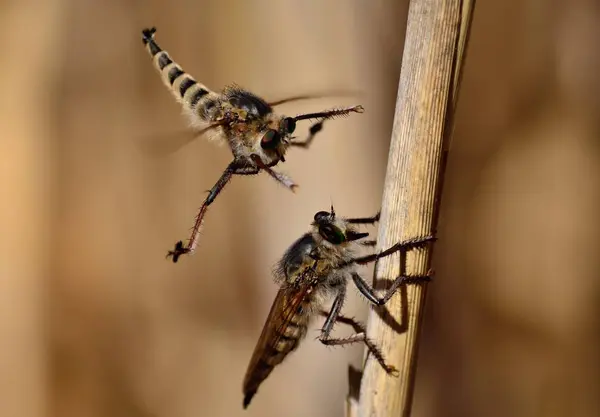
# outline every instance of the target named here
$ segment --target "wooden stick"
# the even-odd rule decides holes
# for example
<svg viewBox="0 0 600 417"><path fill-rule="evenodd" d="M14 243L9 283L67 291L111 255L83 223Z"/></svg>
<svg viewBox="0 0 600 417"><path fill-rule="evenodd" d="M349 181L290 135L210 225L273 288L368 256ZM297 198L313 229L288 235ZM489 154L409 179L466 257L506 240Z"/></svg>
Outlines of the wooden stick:
<svg viewBox="0 0 600 417"><path fill-rule="evenodd" d="M453 128L453 117L475 0L412 0L410 4L404 52L382 206L379 234L377 241L378 251L404 239L428 235L436 230L446 157ZM420 284L404 287L386 305L387 312L405 329L401 332L385 324L374 309L369 312L368 334L380 347L388 363L394 365L400 372L398 379L386 374L377 361L367 358L360 386L359 401L348 399L347 414L363 417L410 416L416 369L418 344L427 285ZM406 272L410 274L425 274L430 267L431 249L410 252L406 258ZM399 274L398 256L382 259L376 267L376 278L391 279Z"/></svg>

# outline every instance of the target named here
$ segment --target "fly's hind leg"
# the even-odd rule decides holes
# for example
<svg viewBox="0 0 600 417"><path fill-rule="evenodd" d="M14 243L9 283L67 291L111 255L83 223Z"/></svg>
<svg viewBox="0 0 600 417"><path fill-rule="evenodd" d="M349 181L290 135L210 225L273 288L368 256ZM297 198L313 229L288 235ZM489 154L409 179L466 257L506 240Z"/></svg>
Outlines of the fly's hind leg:
<svg viewBox="0 0 600 417"><path fill-rule="evenodd" d="M366 335L366 329L364 325L352 318L340 315L338 311L335 318L331 320L330 328L326 330L327 320L325 324L319 339L324 345L331 346L342 346L361 342L364 343L368 350L387 373L393 376L398 376L398 370L391 365L387 364L379 348ZM337 322L351 326L355 332L353 335L345 338L331 338L330 335L334 322ZM331 312L321 310L320 314L330 319L333 308Z"/></svg>

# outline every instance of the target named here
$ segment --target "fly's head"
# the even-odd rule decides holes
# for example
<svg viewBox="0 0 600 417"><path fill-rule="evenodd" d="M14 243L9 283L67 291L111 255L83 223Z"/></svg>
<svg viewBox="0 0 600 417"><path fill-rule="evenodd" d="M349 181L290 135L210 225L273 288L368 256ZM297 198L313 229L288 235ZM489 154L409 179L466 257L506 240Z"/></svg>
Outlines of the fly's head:
<svg viewBox="0 0 600 417"><path fill-rule="evenodd" d="M262 160L266 163L271 163L275 161L285 161L284 156L296 127L296 122L295 118L291 117L273 115L273 116L266 125L266 128L260 132L257 138L261 153L265 156Z"/></svg>
<svg viewBox="0 0 600 417"><path fill-rule="evenodd" d="M319 211L314 216L312 235L316 242L321 246L343 257L345 253L351 250L357 240L367 237L370 234L359 232L349 223L342 218L337 216L332 205L331 211Z"/></svg>

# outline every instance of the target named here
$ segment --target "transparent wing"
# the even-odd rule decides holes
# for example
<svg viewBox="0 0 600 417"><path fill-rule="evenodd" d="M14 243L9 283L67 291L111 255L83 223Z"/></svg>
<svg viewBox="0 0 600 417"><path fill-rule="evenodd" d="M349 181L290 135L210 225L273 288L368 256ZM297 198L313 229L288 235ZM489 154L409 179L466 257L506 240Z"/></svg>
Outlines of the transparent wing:
<svg viewBox="0 0 600 417"><path fill-rule="evenodd" d="M148 137L144 137L137 139L139 148L146 154L153 157L165 156L176 152L180 149L201 137L203 137L209 140L213 140L220 136L221 133L218 128L222 125L218 123L213 123L199 130L193 130L189 128L185 130L153 135Z"/></svg>
<svg viewBox="0 0 600 417"><path fill-rule="evenodd" d="M296 323L302 322L305 327L310 313L299 308L315 288L317 282L312 268L305 273L303 279L299 279L300 285L288 286L283 286L278 292L265 322L262 332L256 345L245 376L243 386L244 393L249 401L256 391L258 387L276 365L282 361L293 349L280 352L277 347L288 326L298 324L292 324L292 318L297 317ZM299 335L297 341L304 335Z"/></svg>

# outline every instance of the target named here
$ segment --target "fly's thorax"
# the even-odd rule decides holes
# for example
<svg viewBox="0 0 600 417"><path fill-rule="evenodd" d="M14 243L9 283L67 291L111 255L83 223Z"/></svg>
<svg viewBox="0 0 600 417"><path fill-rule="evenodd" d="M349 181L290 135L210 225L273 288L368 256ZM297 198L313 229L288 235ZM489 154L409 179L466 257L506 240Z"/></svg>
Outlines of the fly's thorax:
<svg viewBox="0 0 600 417"><path fill-rule="evenodd" d="M295 241L288 249L273 270L276 282L280 284L285 283L292 284L296 284L305 279L312 279L317 276L323 279L334 272L340 264L346 262L354 257L356 250L356 242L347 242L337 245L332 244L328 242L317 232L311 232L304 235Z"/></svg>
<svg viewBox="0 0 600 417"><path fill-rule="evenodd" d="M273 113L272 107L262 98L236 85L232 85L225 88L222 93L223 101L229 104L230 108L235 108L246 113L250 119L263 120Z"/></svg>
<svg viewBox="0 0 600 417"><path fill-rule="evenodd" d="M339 269L339 265L353 257L351 247L342 250L338 247L331 247L316 242L314 236L309 234L299 240L297 255L292 262L286 263L285 285L302 285L312 281L314 287L306 301L305 309L309 315L315 314L319 307L338 290L340 285L345 285L348 278L347 272L348 268ZM301 245L305 242L309 242L311 244Z"/></svg>
<svg viewBox="0 0 600 417"><path fill-rule="evenodd" d="M292 284L296 283L298 278L302 276L302 272L311 266L314 262L310 255L316 247L316 243L313 238L312 234L306 233L295 241L286 251L280 260L275 266L273 270L273 274L277 283L281 285L282 283Z"/></svg>

